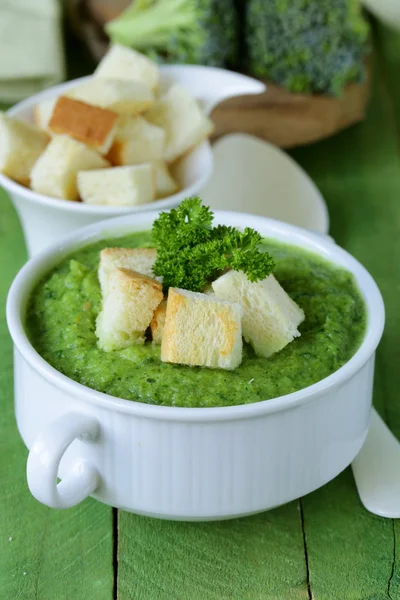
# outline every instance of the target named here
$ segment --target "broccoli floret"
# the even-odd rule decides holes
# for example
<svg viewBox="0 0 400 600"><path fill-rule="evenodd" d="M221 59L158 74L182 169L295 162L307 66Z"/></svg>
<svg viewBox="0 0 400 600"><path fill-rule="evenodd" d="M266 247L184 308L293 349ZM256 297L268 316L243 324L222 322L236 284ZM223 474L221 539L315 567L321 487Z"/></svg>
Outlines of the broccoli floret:
<svg viewBox="0 0 400 600"><path fill-rule="evenodd" d="M364 77L364 60L368 50L368 41L369 27L363 17L358 0L248 0L246 7L246 35L249 72L261 78L268 79L292 92L309 93L321 93L338 96L349 82L361 82Z"/></svg>
<svg viewBox="0 0 400 600"><path fill-rule="evenodd" d="M237 33L237 23L234 0L135 0L121 15L106 26L106 30L112 41L132 47L148 55L159 62L197 64L222 67L233 64L236 57Z"/></svg>

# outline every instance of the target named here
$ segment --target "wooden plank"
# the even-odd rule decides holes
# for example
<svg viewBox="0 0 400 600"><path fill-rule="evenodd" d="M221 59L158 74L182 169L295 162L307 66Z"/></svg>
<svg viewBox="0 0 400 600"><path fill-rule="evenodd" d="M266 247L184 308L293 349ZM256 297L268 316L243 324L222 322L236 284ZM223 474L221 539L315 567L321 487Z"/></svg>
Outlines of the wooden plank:
<svg viewBox="0 0 400 600"><path fill-rule="evenodd" d="M0 322L0 482L0 597L9 600L110 600L113 596L113 565L112 510L92 500L85 501L79 508L64 511L55 511L42 506L32 498L27 487L25 472L27 452L18 434L14 418L13 403L12 345L9 337L4 317ZM0 314L4 315L6 294L13 277L25 260L25 250L21 232L17 218L4 192L0 189Z"/></svg>
<svg viewBox="0 0 400 600"><path fill-rule="evenodd" d="M158 599L189 600L306 600L308 596L306 572L299 503L295 502L275 510L252 517L215 523L177 523L144 518L121 512L119 514L118 576L118 600L154 600Z"/></svg>
<svg viewBox="0 0 400 600"><path fill-rule="evenodd" d="M399 246L400 218L399 195L398 189L390 207L391 223L392 246L386 258L394 275L393 281L388 280L386 284L385 295L387 314L387 324L384 342L385 356L391 360L380 359L379 368L386 381L391 380L393 384L383 386L381 391L388 423L396 435L400 439L400 408L398 400L398 394L400 379L396 357L398 353L399 331L398 301L396 292L399 288L399 267L397 262L400 257ZM399 78L400 66L400 33L375 22L375 35L377 50L379 56L383 79L388 96L388 104L387 109L392 118L392 131L397 134L397 143L398 153L400 153L400 82ZM399 556L400 540L400 521L396 519L393 523L394 537L394 555L393 568L388 588L388 593L391 598L400 598L400 560ZM390 287L393 293L388 293Z"/></svg>
<svg viewBox="0 0 400 600"><path fill-rule="evenodd" d="M388 600L387 592L392 574L394 541L393 536L393 522L370 515L361 505L355 488L351 470L346 470L339 478L303 499L308 559L310 574L310 583L313 600L335 600L339 599L352 600Z"/></svg>
<svg viewBox="0 0 400 600"><path fill-rule="evenodd" d="M314 178L327 199L331 216L331 233L337 242L361 260L376 279L383 293L387 314L387 325L377 356L374 403L400 438L400 409L398 399L400 376L396 357L400 335L400 314L398 310L398 297L400 286L400 202L400 165L394 125L391 119L390 103L381 81L377 79L367 119L364 123L314 147L300 149L292 153ZM352 476L349 470L338 479L304 499L304 514L311 587L314 599L321 600L344 598L348 600L399 598L400 563L395 548L399 541L399 524L372 516L363 509L359 501ZM400 96L397 102L400 110Z"/></svg>

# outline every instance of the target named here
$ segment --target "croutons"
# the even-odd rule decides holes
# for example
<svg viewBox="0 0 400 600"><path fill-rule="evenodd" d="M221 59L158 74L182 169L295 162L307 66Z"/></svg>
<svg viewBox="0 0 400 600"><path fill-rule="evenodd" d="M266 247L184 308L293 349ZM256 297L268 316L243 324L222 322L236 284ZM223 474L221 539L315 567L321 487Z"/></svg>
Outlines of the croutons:
<svg viewBox="0 0 400 600"><path fill-rule="evenodd" d="M43 153L37 161L31 173L31 186L34 191L58 198L69 200L78 200L77 177L77 173L86 169L100 169L109 166L109 163L96 152L88 148L83 144L67 136L54 136Z"/></svg>
<svg viewBox="0 0 400 600"><path fill-rule="evenodd" d="M0 172L21 184L26 186L29 185L31 171L35 163L46 147L50 139L49 135L35 126L9 117L5 113L0 113Z"/></svg>
<svg viewBox="0 0 400 600"><path fill-rule="evenodd" d="M131 270L122 268L117 268L110 273L108 280L109 288L103 299L102 309L97 318L96 327L96 333L99 347L106 351L124 348L136 343L143 343L145 332L150 324L154 311L163 299L162 285L158 281Z"/></svg>
<svg viewBox="0 0 400 600"><path fill-rule="evenodd" d="M101 170L89 170L80 172L77 178L79 194L84 203L100 205L117 206L134 206L142 204L151 203L155 198L155 181L153 167L149 164L142 165L127 166Z"/></svg>
<svg viewBox="0 0 400 600"><path fill-rule="evenodd" d="M103 58L94 73L95 77L111 77L130 80L141 82L154 91L158 86L160 75L159 69L155 62L154 62L142 54L132 49L118 44L114 44Z"/></svg>
<svg viewBox="0 0 400 600"><path fill-rule="evenodd" d="M146 119L156 125L165 129L166 133L166 145L164 155L164 159L168 162L172 162L198 144L213 132L213 123L203 113L195 98L193 98L185 88L178 84L174 84L169 89L152 107L146 115Z"/></svg>
<svg viewBox="0 0 400 600"><path fill-rule="evenodd" d="M203 112L200 103L183 87L177 83L159 88L161 72L157 63L137 51L114 43L98 66L93 76L74 82L63 91L61 96L52 96L38 102L33 108L33 118L38 127L23 123L10 128L11 121L6 121L6 116L0 118L0 172L37 192L55 198L78 201L93 205L133 207L177 194L187 169L185 163L171 165L212 132L213 124ZM137 170L117 170L121 167L138 167Z"/></svg>
<svg viewBox="0 0 400 600"><path fill-rule="evenodd" d="M167 300L163 300L157 308L154 313L150 326L152 337L152 341L157 344L161 344L162 340L165 322L167 305Z"/></svg>
<svg viewBox="0 0 400 600"><path fill-rule="evenodd" d="M180 190L178 185L172 176L165 162L161 161L156 161L152 164L155 171L156 183L156 194L157 198L161 198L175 194Z"/></svg>
<svg viewBox="0 0 400 600"><path fill-rule="evenodd" d="M155 161L161 159L164 151L166 134L163 129L150 123L141 117L132 118L126 117L121 117L118 124L114 142L107 157L114 165L132 165Z"/></svg>
<svg viewBox="0 0 400 600"><path fill-rule="evenodd" d="M67 91L66 96L94 105L112 110L122 115L135 116L149 109L154 101L154 96L151 90L140 82L133 81L129 81L125 79L116 79L98 77L89 79L89 80Z"/></svg>
<svg viewBox="0 0 400 600"><path fill-rule="evenodd" d="M242 323L244 339L252 345L257 355L267 358L282 349L296 337L300 336L298 327L305 317L303 310L294 302L280 285L272 274L261 282L250 282L244 273L235 271L229 271L212 283L212 287L218 298L238 303L243 309L243 318Z"/></svg>
<svg viewBox="0 0 400 600"><path fill-rule="evenodd" d="M106 154L109 150L113 141L116 132L118 115L113 111L88 104L84 102L63 96L60 96L57 101L52 112L48 125L49 130L55 134L65 134L75 139L96 150L102 154Z"/></svg>
<svg viewBox="0 0 400 600"><path fill-rule="evenodd" d="M110 273L117 268L125 268L149 277L153 277L152 268L157 256L157 250L154 248L105 248L100 253L100 259L98 271L98 276L103 296L107 293L109 285L108 280Z"/></svg>
<svg viewBox="0 0 400 600"><path fill-rule="evenodd" d="M34 115L34 119L37 126L43 129L47 130L53 111L59 97L52 97L54 98L47 99L40 102L34 107L33 111Z"/></svg>
<svg viewBox="0 0 400 600"><path fill-rule="evenodd" d="M170 287L168 298L165 323L162 337L161 352L161 361L166 362L232 370L239 366L242 360L242 331L241 327L242 309L238 304L223 301L208 295Z"/></svg>

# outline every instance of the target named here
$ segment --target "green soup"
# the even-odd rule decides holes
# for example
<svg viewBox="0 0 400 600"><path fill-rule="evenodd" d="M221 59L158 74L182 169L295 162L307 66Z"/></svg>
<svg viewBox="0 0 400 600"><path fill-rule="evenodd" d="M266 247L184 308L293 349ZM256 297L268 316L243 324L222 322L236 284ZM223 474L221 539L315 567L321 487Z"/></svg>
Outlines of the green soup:
<svg viewBox="0 0 400 600"><path fill-rule="evenodd" d="M304 310L306 317L300 327L301 337L297 338L278 353L267 359L257 357L249 345L244 344L243 362L234 372L168 364L160 362L160 347L150 343L108 353L97 348L94 323L100 308L101 296L97 275L99 252L104 247L151 247L150 231L95 244L77 252L64 261L39 283L32 296L27 312L26 325L31 342L43 358L59 371L74 380L96 390L130 400L166 406L206 407L246 404L269 399L296 391L315 383L331 374L348 361L360 346L366 328L366 311L362 298L352 275L306 251L267 240L268 246L276 261L275 276L287 292Z"/></svg>

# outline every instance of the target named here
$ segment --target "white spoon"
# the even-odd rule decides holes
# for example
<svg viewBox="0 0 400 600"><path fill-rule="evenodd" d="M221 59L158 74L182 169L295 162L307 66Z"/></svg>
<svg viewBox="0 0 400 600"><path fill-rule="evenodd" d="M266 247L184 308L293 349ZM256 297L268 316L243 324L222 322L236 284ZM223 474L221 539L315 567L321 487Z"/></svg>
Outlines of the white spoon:
<svg viewBox="0 0 400 600"><path fill-rule="evenodd" d="M303 169L288 155L280 149L265 141L243 133L233 133L217 140L213 146L214 164L213 174L201 193L203 201L214 209L246 212L276 219L326 235L329 228L329 215L324 199L315 184Z"/></svg>
<svg viewBox="0 0 400 600"><path fill-rule="evenodd" d="M400 443L392 433L378 414L375 409L372 409L369 431L364 445L352 464L353 473L361 502L368 511L382 517L391 518L400 518Z"/></svg>

